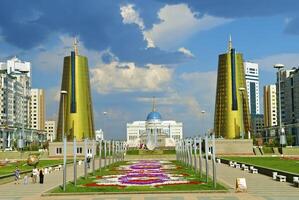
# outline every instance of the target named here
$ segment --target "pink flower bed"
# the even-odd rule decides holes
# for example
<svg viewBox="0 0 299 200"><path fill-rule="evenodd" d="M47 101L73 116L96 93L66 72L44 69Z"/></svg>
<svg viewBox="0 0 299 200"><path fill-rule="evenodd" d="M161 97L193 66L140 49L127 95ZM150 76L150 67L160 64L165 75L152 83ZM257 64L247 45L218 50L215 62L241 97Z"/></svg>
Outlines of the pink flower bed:
<svg viewBox="0 0 299 200"><path fill-rule="evenodd" d="M186 180L185 176L181 174L175 174L169 173L172 169L176 169L175 165L168 161L138 161L136 162L131 162L127 165L120 166L116 169L123 173L119 175L110 175L98 177L97 178L94 183L84 185L88 187L103 186L118 186L122 187L131 186L152 186L157 187L165 185L190 184L196 183ZM201 184L198 181L197 184Z"/></svg>

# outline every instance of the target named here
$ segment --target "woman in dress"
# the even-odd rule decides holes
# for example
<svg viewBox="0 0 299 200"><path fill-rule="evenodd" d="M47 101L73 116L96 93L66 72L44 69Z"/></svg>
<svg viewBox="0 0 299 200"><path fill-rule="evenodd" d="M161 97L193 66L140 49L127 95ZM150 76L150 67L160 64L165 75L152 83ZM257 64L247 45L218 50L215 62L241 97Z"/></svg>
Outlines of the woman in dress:
<svg viewBox="0 0 299 200"><path fill-rule="evenodd" d="M39 176L40 184L43 184L44 180L44 176L43 171L44 170L40 169Z"/></svg>

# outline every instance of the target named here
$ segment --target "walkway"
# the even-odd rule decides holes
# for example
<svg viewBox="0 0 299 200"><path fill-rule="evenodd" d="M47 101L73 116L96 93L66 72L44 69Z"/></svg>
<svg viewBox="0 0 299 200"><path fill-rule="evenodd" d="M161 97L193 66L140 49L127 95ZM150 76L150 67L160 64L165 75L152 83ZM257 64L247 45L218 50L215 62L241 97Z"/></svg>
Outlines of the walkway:
<svg viewBox="0 0 299 200"><path fill-rule="evenodd" d="M45 184L41 185L40 184L18 185L12 183L0 185L0 200L15 200L19 199L26 200L38 199L47 200L61 200L65 199L74 200L84 199L89 200L138 200L184 200L239 200L297 200L299 196L299 189L292 186L288 183L281 183L273 180L269 177L259 174L251 174L238 169L232 168L223 164L217 164L217 174L218 180L224 183L230 187L230 192L226 193L189 193L167 194L140 194L106 195L91 195L87 196L85 195L65 196L43 197L40 196L42 193L61 184L62 182L62 171L58 171L46 176L45 177ZM246 178L248 189L248 193L234 193L235 181L237 177L242 177ZM68 168L67 179L72 181L73 170L73 166L69 164ZM78 167L78 176L83 176L83 167L82 165ZM96 160L96 169L98 166L98 160Z"/></svg>
<svg viewBox="0 0 299 200"><path fill-rule="evenodd" d="M248 195L249 195L257 199L282 200L288 200L286 199L292 200L299 199L299 188L295 187L289 183L272 180L272 177L267 176L260 174L254 174L244 171L240 169L233 168L225 164L217 164L217 177L219 181L227 185L231 188L231 192L234 192L236 180L236 178L245 178L247 183L248 191ZM209 163L209 174L212 175L211 161Z"/></svg>
<svg viewBox="0 0 299 200"><path fill-rule="evenodd" d="M28 185L24 185L22 181L23 180L20 180L20 184L14 184L14 182L9 183L1 185L0 186L0 200L21 199L41 199L40 195L44 192L48 191L52 188L59 186L57 185L62 185L63 177L63 172L62 170L60 171L54 171L53 173L45 175L44 182L44 184L38 184L40 183L32 184L30 180ZM67 167L67 180L69 181L73 180L73 166L74 165L70 164ZM81 165L77 167L77 171L78 177L84 175L84 165ZM97 169L99 165L99 162L98 158L95 162L95 168ZM91 169L89 169L89 172L91 172Z"/></svg>

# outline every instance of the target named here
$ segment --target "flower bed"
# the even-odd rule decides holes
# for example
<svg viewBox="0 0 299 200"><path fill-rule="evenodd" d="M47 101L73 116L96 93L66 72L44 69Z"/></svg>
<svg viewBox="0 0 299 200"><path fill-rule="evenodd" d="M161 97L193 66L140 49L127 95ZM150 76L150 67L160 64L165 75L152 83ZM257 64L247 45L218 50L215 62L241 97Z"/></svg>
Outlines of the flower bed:
<svg viewBox="0 0 299 200"><path fill-rule="evenodd" d="M159 187L165 185L195 184L204 184L201 182L188 180L186 174L177 174L176 172L177 166L171 162L167 161L131 161L124 165L122 165L112 170L118 172L118 174L101 176L97 176L93 183L89 183L84 185L86 187L90 187L115 186L119 187L138 186L144 186Z"/></svg>

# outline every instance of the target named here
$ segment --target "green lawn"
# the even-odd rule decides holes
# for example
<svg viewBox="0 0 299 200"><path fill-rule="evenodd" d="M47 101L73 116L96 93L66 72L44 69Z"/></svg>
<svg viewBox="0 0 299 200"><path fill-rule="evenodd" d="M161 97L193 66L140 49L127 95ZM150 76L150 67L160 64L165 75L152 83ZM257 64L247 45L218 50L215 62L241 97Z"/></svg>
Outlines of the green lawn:
<svg viewBox="0 0 299 200"><path fill-rule="evenodd" d="M121 162L115 163L101 170L101 172L98 170L95 175L89 174L89 178L85 179L81 176L77 181L77 186L74 186L73 183L68 183L66 189L66 193L73 193L96 192L127 192L160 191L180 191L203 190L213 190L213 185L211 179L209 179L208 183L197 184L175 185L171 185L155 187L151 186L129 186L125 187L111 186L91 187L93 186L86 187L83 185L93 182L96 178L96 176L113 175L121 173L114 168L125 164L126 164L126 160ZM194 181L204 182L206 177L199 178L199 175L189 168L186 167L180 163L176 161L171 161L179 167L174 171L170 173L185 174L187 180ZM51 191L51 193L61 193L63 192L61 187L58 187ZM223 185L217 184L217 190L227 190Z"/></svg>
<svg viewBox="0 0 299 200"><path fill-rule="evenodd" d="M14 172L17 165L21 171L23 171L32 170L33 168L32 166L28 166L26 163L26 161L20 161L20 162L8 164L4 166L0 166L0 176L3 175L10 174ZM63 160L40 160L37 166L37 168L45 167L53 165L62 164L63 162Z"/></svg>
<svg viewBox="0 0 299 200"><path fill-rule="evenodd" d="M238 162L243 162L249 164L260 166L268 168L280 170L290 172L299 174L299 160L294 160L286 159L279 157L222 157L222 158L235 161Z"/></svg>

